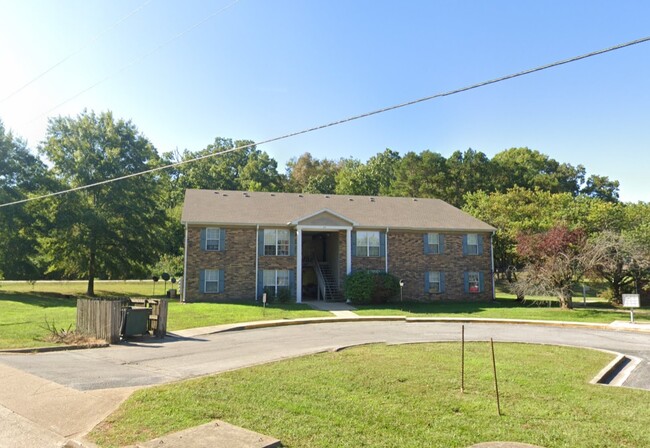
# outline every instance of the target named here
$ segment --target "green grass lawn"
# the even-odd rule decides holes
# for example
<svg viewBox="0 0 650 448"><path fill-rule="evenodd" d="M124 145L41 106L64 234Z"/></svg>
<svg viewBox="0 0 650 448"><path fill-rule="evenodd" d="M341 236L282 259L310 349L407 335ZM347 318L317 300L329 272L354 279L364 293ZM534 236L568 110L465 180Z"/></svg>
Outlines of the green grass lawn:
<svg viewBox="0 0 650 448"><path fill-rule="evenodd" d="M48 333L45 327L46 321L66 330L72 325L73 330L76 320L76 299L72 295L85 293L86 282L43 282L32 285L26 282L0 282L0 349L41 347L54 344L44 341ZM189 328L250 321L312 317L330 317L331 313L314 310L306 305L288 304L270 305L265 309L255 304L207 303L182 304L172 300L169 307L168 328L171 331ZM96 285L96 295L119 296L141 296L152 297L152 281L134 282L120 282L98 281ZM163 285L157 285L159 294L154 297L162 297Z"/></svg>
<svg viewBox="0 0 650 448"><path fill-rule="evenodd" d="M467 343L465 393L460 394L460 348L458 343L392 346L376 345L353 348L337 353L319 354L183 382L139 390L111 416L91 432L90 439L104 448L131 444L218 419L278 438L288 447L465 447L485 441L517 441L547 447L650 447L650 408L647 404L650 394L646 391L591 385L587 382L612 359L612 354L575 348L516 344L495 344L502 415L497 417L488 343Z"/></svg>
<svg viewBox="0 0 650 448"><path fill-rule="evenodd" d="M629 311L615 308L608 304L602 302L594 304L589 302L587 308L583 308L581 304L575 303L573 310L561 310L556 303L550 302L554 307L550 307L534 302L517 303L513 298L498 297L495 302L447 302L425 303L415 302L393 303L382 305L358 306L356 313L363 316L378 315L405 315L411 317L466 317L491 318L568 321L603 323L610 323L617 320L629 321ZM635 313L635 321L650 322L650 309L637 309Z"/></svg>

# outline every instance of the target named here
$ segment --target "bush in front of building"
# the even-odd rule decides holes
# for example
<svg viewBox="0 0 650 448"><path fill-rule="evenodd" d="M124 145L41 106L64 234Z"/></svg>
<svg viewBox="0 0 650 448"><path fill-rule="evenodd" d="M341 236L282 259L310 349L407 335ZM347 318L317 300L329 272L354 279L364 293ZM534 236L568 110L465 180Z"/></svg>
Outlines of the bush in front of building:
<svg viewBox="0 0 650 448"><path fill-rule="evenodd" d="M357 271L347 276L344 285L345 298L354 304L380 304L385 303L392 299L396 298L399 293L399 279L393 275L385 272Z"/></svg>

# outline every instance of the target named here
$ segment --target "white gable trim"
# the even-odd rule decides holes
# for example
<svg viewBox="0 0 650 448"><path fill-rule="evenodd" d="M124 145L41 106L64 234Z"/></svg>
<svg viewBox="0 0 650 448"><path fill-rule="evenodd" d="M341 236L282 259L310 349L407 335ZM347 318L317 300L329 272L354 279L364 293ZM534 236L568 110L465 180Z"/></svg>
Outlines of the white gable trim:
<svg viewBox="0 0 650 448"><path fill-rule="evenodd" d="M325 208L313 213L299 218L295 220L290 222L290 224L297 225L301 222L315 217L321 214L327 213L344 221L349 222L353 226L358 226L358 223L344 216L329 209Z"/></svg>

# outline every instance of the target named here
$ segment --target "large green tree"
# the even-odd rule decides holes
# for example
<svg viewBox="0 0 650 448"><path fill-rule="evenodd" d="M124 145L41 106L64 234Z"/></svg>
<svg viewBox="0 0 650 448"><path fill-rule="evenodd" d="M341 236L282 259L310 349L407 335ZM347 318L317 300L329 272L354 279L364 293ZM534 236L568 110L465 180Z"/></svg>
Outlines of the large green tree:
<svg viewBox="0 0 650 448"><path fill-rule="evenodd" d="M32 228L35 219L29 208L24 203L0 208L0 278L23 279L35 279L38 275L38 269L35 263L37 257L35 235ZM6 131L0 120L0 203L4 204L25 199L32 193L37 192L46 185L46 168L44 164L30 153L26 146L25 142Z"/></svg>
<svg viewBox="0 0 650 448"><path fill-rule="evenodd" d="M47 210L51 228L40 239L43 253L47 260L49 272L57 272L66 277L84 277L88 278L87 295L94 295L94 278L142 277L148 272L148 268L158 257L165 214L159 203L161 196L158 176L142 175L54 197L47 201ZM52 164L51 173L63 188L76 188L146 170L158 164L159 160L155 149L130 121L116 120L111 112L100 113L84 112L75 118L61 117L50 119L46 139L39 150Z"/></svg>

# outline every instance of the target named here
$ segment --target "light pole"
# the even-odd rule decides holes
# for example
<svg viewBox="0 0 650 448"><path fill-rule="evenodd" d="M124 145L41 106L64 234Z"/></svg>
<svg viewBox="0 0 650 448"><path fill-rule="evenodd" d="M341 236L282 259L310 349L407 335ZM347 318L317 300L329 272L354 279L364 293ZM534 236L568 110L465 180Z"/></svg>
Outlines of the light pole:
<svg viewBox="0 0 650 448"><path fill-rule="evenodd" d="M399 283L400 289L400 296L401 308L403 305L403 289L404 283L403 279L400 279Z"/></svg>

